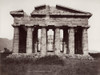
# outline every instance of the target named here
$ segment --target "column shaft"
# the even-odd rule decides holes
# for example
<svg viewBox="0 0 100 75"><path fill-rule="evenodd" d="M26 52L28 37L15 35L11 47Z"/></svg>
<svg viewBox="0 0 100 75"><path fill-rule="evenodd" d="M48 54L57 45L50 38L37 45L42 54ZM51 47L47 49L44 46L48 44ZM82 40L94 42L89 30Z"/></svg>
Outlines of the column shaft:
<svg viewBox="0 0 100 75"><path fill-rule="evenodd" d="M32 29L33 28L29 27L27 29L27 38L26 45L27 43L26 47L27 45L26 49L26 53L32 53Z"/></svg>
<svg viewBox="0 0 100 75"><path fill-rule="evenodd" d="M83 54L88 54L88 39L87 28L85 28L83 29L82 38L82 42Z"/></svg>
<svg viewBox="0 0 100 75"><path fill-rule="evenodd" d="M57 28L55 30L55 54L58 55L59 55L60 51L60 30L61 29Z"/></svg>
<svg viewBox="0 0 100 75"><path fill-rule="evenodd" d="M13 45L13 53L18 53L19 49L19 28L18 27L14 27L14 32Z"/></svg>
<svg viewBox="0 0 100 75"><path fill-rule="evenodd" d="M46 39L47 35L46 37L47 33L46 28L42 28L41 31L41 48L40 46L41 52L41 56L45 56L46 54L46 49L47 51L46 46Z"/></svg>
<svg viewBox="0 0 100 75"><path fill-rule="evenodd" d="M75 51L74 46L74 28L69 28L68 31L69 29L68 33L69 31L69 40L68 38L69 44L68 42L69 46L68 44L69 54L74 54L74 49Z"/></svg>

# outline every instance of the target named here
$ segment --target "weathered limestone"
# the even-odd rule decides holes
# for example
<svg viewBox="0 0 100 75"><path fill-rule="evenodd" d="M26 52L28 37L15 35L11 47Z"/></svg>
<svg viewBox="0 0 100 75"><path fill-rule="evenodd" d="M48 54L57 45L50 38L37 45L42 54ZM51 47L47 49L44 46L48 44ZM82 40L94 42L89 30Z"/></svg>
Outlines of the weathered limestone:
<svg viewBox="0 0 100 75"><path fill-rule="evenodd" d="M59 55L60 51L60 30L61 29L57 28L55 30L55 46L54 50L56 55Z"/></svg>
<svg viewBox="0 0 100 75"><path fill-rule="evenodd" d="M83 54L87 55L88 53L88 39L87 28L85 28L83 29L82 38L82 44Z"/></svg>
<svg viewBox="0 0 100 75"><path fill-rule="evenodd" d="M47 38L46 34L47 36L47 32L46 28L43 27L41 30L41 47L40 48L41 52L41 56L45 56L46 54L47 47L46 44L46 38L47 40L46 36Z"/></svg>
<svg viewBox="0 0 100 75"><path fill-rule="evenodd" d="M55 55L64 54L71 54L69 55L78 54L88 54L88 41L87 28L85 27L88 27L88 20L91 16L91 13L87 12L80 11L70 8L66 7L68 8L62 6L56 5L56 7L52 7L44 5L43 6L39 6L35 8L35 9L31 14L29 17L23 10L15 11L13 11L10 13L14 19L14 25L13 23L14 31L13 49L14 54L15 53L29 53L27 54L34 53L41 54L41 56L44 56L48 54L57 54ZM54 35L50 36L54 38L50 38L48 42L47 35L47 30L50 30L48 29L53 29L53 34ZM38 35L38 32L39 28L41 31L41 35L42 36ZM63 37L60 33L60 29L63 30ZM33 28L34 26L34 30L33 32ZM75 26L75 30L74 28ZM61 39L60 37L61 35ZM39 39L39 43L38 41Z"/></svg>
<svg viewBox="0 0 100 75"><path fill-rule="evenodd" d="M27 27L27 39L26 43L27 41L26 45L27 43L26 48L26 53L30 54L31 52L32 54L32 27Z"/></svg>
<svg viewBox="0 0 100 75"><path fill-rule="evenodd" d="M13 53L18 53L19 51L19 30L18 26L14 26L14 32L13 45Z"/></svg>
<svg viewBox="0 0 100 75"><path fill-rule="evenodd" d="M75 28L71 27L68 29L69 35L69 40L68 38L69 42L69 44L68 42L69 46L68 44L69 54L74 54L74 29Z"/></svg>

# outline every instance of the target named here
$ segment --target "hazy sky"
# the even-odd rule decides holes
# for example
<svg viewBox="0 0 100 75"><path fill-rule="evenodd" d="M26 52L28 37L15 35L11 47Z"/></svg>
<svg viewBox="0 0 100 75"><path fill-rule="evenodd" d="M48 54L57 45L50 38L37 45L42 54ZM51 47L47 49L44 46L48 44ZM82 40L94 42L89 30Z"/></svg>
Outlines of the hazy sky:
<svg viewBox="0 0 100 75"><path fill-rule="evenodd" d="M43 5L44 4L52 6L55 6L57 4L62 5L67 7L67 6L72 8L84 11L90 12L94 15L89 19L89 23L90 27L88 30L89 47L89 50L94 51L94 50L96 51L100 51L100 0L0 0L0 38L7 38L12 39L13 37L13 27L10 25L13 24L13 19L11 15L10 16L10 11L21 9L23 9L29 16L30 14L34 9L35 6Z"/></svg>

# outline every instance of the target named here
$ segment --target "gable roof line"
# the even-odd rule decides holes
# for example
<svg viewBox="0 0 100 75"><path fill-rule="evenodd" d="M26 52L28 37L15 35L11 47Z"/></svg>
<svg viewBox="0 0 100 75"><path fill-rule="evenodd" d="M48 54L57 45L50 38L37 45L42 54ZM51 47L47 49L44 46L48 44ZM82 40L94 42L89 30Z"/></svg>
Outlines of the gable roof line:
<svg viewBox="0 0 100 75"><path fill-rule="evenodd" d="M88 12L76 9L70 7L66 7L61 5L58 5L57 3L56 8L60 8L67 9L78 12L86 14L88 14L93 15L89 12ZM41 6L36 6L35 9L37 10L43 8L45 8L49 5L39 5ZM50 7L51 7L51 6L50 5Z"/></svg>
<svg viewBox="0 0 100 75"><path fill-rule="evenodd" d="M42 9L40 8L45 8L46 7L45 3L44 5L40 5L35 7L35 10Z"/></svg>
<svg viewBox="0 0 100 75"><path fill-rule="evenodd" d="M75 14L75 12L78 13L82 13L88 15L90 17L93 15L89 12L87 12L75 9L68 7L67 7L60 5L56 5L55 7L59 9L69 10L74 12ZM37 10L47 8L49 6L49 7L53 7L54 6L45 5L39 5L41 6L36 6L34 11ZM31 12L31 14L32 14L32 13Z"/></svg>
<svg viewBox="0 0 100 75"><path fill-rule="evenodd" d="M88 14L93 15L89 12L88 12L81 10L75 9L70 7L66 7L61 5L56 5L56 9L58 6L58 8L62 8L67 9L78 12Z"/></svg>

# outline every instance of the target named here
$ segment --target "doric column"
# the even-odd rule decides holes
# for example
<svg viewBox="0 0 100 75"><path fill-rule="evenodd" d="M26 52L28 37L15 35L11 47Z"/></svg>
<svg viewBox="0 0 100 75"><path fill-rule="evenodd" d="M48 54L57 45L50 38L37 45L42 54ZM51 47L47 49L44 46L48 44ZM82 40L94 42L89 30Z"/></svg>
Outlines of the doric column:
<svg viewBox="0 0 100 75"><path fill-rule="evenodd" d="M71 26L68 30L69 34L69 35L68 39L69 37L68 42L69 40L68 44L69 54L74 54L74 49L75 51L74 44L74 28L72 27Z"/></svg>
<svg viewBox="0 0 100 75"><path fill-rule="evenodd" d="M55 47L54 51L55 49L55 54L58 55L59 55L60 51L60 30L61 29L57 28L55 30Z"/></svg>
<svg viewBox="0 0 100 75"><path fill-rule="evenodd" d="M47 33L46 28L42 28L41 31L41 47L40 48L41 52L41 56L45 56L46 54L46 38L47 40L46 36L47 38Z"/></svg>
<svg viewBox="0 0 100 75"><path fill-rule="evenodd" d="M27 35L26 48L26 53L32 53L32 28L31 27L27 27Z"/></svg>
<svg viewBox="0 0 100 75"><path fill-rule="evenodd" d="M87 28L84 28L82 34L82 46L83 54L88 54L88 39Z"/></svg>
<svg viewBox="0 0 100 75"><path fill-rule="evenodd" d="M14 32L13 45L13 53L18 53L19 51L19 30L18 26L14 26Z"/></svg>

